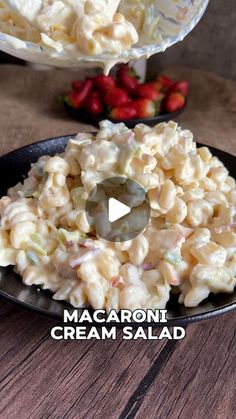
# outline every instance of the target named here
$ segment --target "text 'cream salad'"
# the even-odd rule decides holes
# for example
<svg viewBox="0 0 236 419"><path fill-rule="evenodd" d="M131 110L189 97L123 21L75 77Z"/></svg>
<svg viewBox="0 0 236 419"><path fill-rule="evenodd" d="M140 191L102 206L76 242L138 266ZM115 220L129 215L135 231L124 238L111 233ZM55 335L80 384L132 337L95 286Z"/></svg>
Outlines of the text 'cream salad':
<svg viewBox="0 0 236 419"><path fill-rule="evenodd" d="M164 309L172 292L179 293L179 302L190 308L196 306L211 293L232 293L236 284L236 189L235 182L219 159L213 156L207 147L197 148L191 132L182 129L173 122L159 124L153 128L140 124L130 131L123 123L115 125L108 121L103 121L97 134L81 133L69 141L64 153L53 157L45 156L32 165L28 178L8 191L8 196L4 196L0 201L1 226L0 231L0 266L14 265L26 285L34 284L53 291L53 299L67 301L76 307L91 306L95 309L105 308L108 312L112 309ZM87 222L85 204L90 191L99 182L109 177L123 175L142 185L148 193L151 209L151 216L147 228L133 240L114 243L99 238Z"/></svg>

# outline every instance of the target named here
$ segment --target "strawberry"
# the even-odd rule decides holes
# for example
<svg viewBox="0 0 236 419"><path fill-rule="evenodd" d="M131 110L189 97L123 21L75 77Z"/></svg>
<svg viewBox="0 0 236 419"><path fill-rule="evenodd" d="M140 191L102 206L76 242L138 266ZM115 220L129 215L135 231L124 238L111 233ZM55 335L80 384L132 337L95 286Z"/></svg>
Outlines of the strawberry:
<svg viewBox="0 0 236 419"><path fill-rule="evenodd" d="M155 104L152 100L148 99L138 99L131 102L133 104L137 111L137 114L138 118L146 118L153 117L156 113L156 109Z"/></svg>
<svg viewBox="0 0 236 419"><path fill-rule="evenodd" d="M154 90L158 91L159 93L162 89L162 84L158 81L150 81L145 84L148 84L150 86L152 86Z"/></svg>
<svg viewBox="0 0 236 419"><path fill-rule="evenodd" d="M83 81L77 80L76 80L72 82L72 89L75 90L79 91L82 87L83 85Z"/></svg>
<svg viewBox="0 0 236 419"><path fill-rule="evenodd" d="M79 109L82 105L88 96L92 89L93 85L92 81L89 79L88 79L84 81L82 86L79 91L74 91L70 92L67 96L64 97L64 102L68 104L70 106L76 109Z"/></svg>
<svg viewBox="0 0 236 419"><path fill-rule="evenodd" d="M161 100L163 97L163 95L155 89L153 85L149 83L144 83L146 84L141 84L137 87L136 92L137 96L141 98L146 98L155 101Z"/></svg>
<svg viewBox="0 0 236 419"><path fill-rule="evenodd" d="M94 115L99 115L103 113L103 105L100 96L98 92L94 91L95 92L92 92L86 100L84 107L88 112Z"/></svg>
<svg viewBox="0 0 236 419"><path fill-rule="evenodd" d="M106 92L110 90L111 89L115 88L116 84L115 79L111 76L106 76L102 74L100 75L96 76L94 80L95 84L99 91L104 92Z"/></svg>
<svg viewBox="0 0 236 419"><path fill-rule="evenodd" d="M110 118L111 118L115 120L125 120L132 119L137 117L137 110L136 106L133 105L133 102L130 102L122 106L113 108L110 112L109 114Z"/></svg>
<svg viewBox="0 0 236 419"><path fill-rule="evenodd" d="M66 104L75 109L78 109L80 107L81 103L79 95L77 91L72 91L66 95L63 98L62 96L62 101Z"/></svg>
<svg viewBox="0 0 236 419"><path fill-rule="evenodd" d="M164 102L164 106L168 113L175 112L183 108L185 103L185 99L184 96L177 92L174 92L167 95Z"/></svg>
<svg viewBox="0 0 236 419"><path fill-rule="evenodd" d="M112 107L110 108L119 107L125 104L129 101L129 97L126 91L120 88L114 88L110 90L109 90L106 95L104 100L107 106Z"/></svg>
<svg viewBox="0 0 236 419"><path fill-rule="evenodd" d="M138 79L137 81L137 76L135 72L132 68L127 65L123 65L118 69L117 73L117 77L120 84L129 94L134 94L139 84Z"/></svg>
<svg viewBox="0 0 236 419"><path fill-rule="evenodd" d="M159 75L156 80L157 81L161 83L162 87L163 90L165 91L171 87L173 83L173 81L168 77L164 75Z"/></svg>
<svg viewBox="0 0 236 419"><path fill-rule="evenodd" d="M188 96L189 90L189 85L188 81L178 81L171 86L168 91L168 95L170 93L177 92L181 93L184 97Z"/></svg>

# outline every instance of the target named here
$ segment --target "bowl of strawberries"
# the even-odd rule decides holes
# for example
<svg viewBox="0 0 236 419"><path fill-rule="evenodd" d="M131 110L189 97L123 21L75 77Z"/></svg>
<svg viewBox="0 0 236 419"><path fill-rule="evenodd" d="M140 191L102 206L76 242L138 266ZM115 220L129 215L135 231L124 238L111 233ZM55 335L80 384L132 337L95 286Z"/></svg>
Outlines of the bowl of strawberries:
<svg viewBox="0 0 236 419"><path fill-rule="evenodd" d="M189 82L184 80L175 81L164 75L158 75L153 79L143 83L140 82L135 70L128 64L119 66L115 75L108 75L100 74L92 78L88 78L84 80L75 80L72 84L72 90L61 98L67 111L74 119L97 126L102 119L108 119L114 122L125 122L128 127L132 128L137 124L142 122L148 125L152 125L173 119L183 111L187 102L189 91Z"/></svg>

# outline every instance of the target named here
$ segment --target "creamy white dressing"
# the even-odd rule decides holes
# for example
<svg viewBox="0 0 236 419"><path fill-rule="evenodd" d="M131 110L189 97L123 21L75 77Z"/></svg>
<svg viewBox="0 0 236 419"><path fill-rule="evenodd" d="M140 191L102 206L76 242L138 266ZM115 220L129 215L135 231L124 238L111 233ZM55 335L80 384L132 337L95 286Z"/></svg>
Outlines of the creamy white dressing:
<svg viewBox="0 0 236 419"><path fill-rule="evenodd" d="M64 66L95 65L101 65L107 73L112 66L118 62L125 62L142 57L148 57L157 52L164 51L167 47L181 39L194 27L205 10L208 0L198 0L193 3L183 0L175 1L149 0L37 0L33 2L29 0L0 0L0 42L1 48L7 50L7 45L17 50L14 55L21 56L25 59L51 65ZM18 44L17 39L27 42Z"/></svg>
<svg viewBox="0 0 236 419"><path fill-rule="evenodd" d="M9 189L8 194L0 199L0 266L14 265L26 285L38 285L55 293L53 298L70 302L75 307L89 305L96 309L116 310L125 309L163 309L170 297L171 285L180 293L179 302L188 307L195 307L212 292L216 294L223 292L232 293L236 284L236 183L221 162L213 156L206 147L197 148L190 131L182 130L173 122L163 123L151 128L141 123L131 131L123 124L113 124L109 121L102 121L96 135L82 133L69 141L64 153L54 157L44 156L34 163L24 182ZM112 176L127 176L147 190L151 209L151 215L146 229L134 239L123 242L110 242L101 238L100 232L111 228L106 220L100 218L99 231L89 226L85 211L85 202L91 190L100 181ZM136 231L141 219L136 217L135 206L139 201L137 190L133 190L134 199L128 205L133 208L129 223L130 231ZM103 201L101 193L96 215L100 217ZM213 180L209 192L209 184L202 184L202 177ZM198 165L199 158L203 164Z"/></svg>
<svg viewBox="0 0 236 419"><path fill-rule="evenodd" d="M136 30L132 23L127 20L124 15L117 11L121 0L96 0L96 2L89 0L37 0L32 6L32 2L21 0L5 0L3 3L9 10L17 13L39 32L41 36L42 43L58 50L58 43L61 43L65 48L73 46L77 53L92 55L99 55L106 52L119 56L121 52L128 49L133 45L137 43L139 38Z"/></svg>
<svg viewBox="0 0 236 419"><path fill-rule="evenodd" d="M30 22L34 21L42 6L42 0L34 0L33 2L30 0L7 0L3 2L9 7L9 8L13 10L21 16L23 17Z"/></svg>

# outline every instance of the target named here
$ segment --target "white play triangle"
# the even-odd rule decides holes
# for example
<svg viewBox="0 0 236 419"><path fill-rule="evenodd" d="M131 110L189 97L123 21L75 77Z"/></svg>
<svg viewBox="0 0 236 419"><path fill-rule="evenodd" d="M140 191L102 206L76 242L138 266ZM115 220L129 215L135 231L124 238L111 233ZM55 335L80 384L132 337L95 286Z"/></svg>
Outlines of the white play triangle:
<svg viewBox="0 0 236 419"><path fill-rule="evenodd" d="M114 222L126 215L130 213L131 211L130 207L129 207L121 202L113 198L110 198L108 204L108 212L109 222Z"/></svg>

